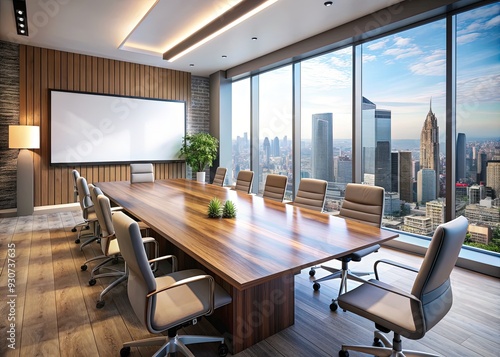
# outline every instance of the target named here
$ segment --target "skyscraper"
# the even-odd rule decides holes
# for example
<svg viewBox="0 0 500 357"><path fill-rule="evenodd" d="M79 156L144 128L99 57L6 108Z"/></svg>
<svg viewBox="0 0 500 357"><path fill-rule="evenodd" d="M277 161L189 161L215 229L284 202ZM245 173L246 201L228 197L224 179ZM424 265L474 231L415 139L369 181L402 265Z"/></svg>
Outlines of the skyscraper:
<svg viewBox="0 0 500 357"><path fill-rule="evenodd" d="M387 192L391 192L391 110L377 109L374 103L363 97L362 110L362 167L363 181L372 184L383 187Z"/></svg>
<svg viewBox="0 0 500 357"><path fill-rule="evenodd" d="M412 159L410 151L400 151L391 153L392 167L392 184L393 192L398 192L399 194L400 200L407 202L413 202L413 187L412 164Z"/></svg>
<svg viewBox="0 0 500 357"><path fill-rule="evenodd" d="M417 180L417 203L425 203L434 200L436 197L436 191L437 187L435 182L436 178L435 171L431 169L425 169L425 168L418 171Z"/></svg>
<svg viewBox="0 0 500 357"><path fill-rule="evenodd" d="M420 151L420 169L427 169L434 170L435 179L434 183L436 186L434 199L438 197L439 191L439 129L437 123L437 119L435 115L432 111L431 105L421 132ZM429 175L428 171L425 175Z"/></svg>
<svg viewBox="0 0 500 357"><path fill-rule="evenodd" d="M271 154L271 146L268 137L265 137L263 144L263 149L265 157L265 165L269 165L269 161Z"/></svg>
<svg viewBox="0 0 500 357"><path fill-rule="evenodd" d="M280 145L279 138L276 136L273 141L272 144L272 156L275 157L280 157Z"/></svg>
<svg viewBox="0 0 500 357"><path fill-rule="evenodd" d="M466 136L464 133L458 133L457 137L456 146L456 181L462 180L466 178Z"/></svg>
<svg viewBox="0 0 500 357"><path fill-rule="evenodd" d="M333 117L332 113L312 114L312 174L313 178L325 180L329 182L334 182L333 163Z"/></svg>
<svg viewBox="0 0 500 357"><path fill-rule="evenodd" d="M486 172L486 185L492 188L494 192L495 198L499 198L500 196L500 160L491 160L487 162Z"/></svg>

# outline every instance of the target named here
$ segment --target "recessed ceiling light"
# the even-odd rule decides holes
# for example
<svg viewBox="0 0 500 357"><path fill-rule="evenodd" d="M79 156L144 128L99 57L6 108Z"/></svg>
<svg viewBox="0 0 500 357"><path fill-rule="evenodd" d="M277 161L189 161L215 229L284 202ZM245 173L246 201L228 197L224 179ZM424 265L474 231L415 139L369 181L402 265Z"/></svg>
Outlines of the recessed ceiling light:
<svg viewBox="0 0 500 357"><path fill-rule="evenodd" d="M18 21L23 22L24 20L24 18L22 17L18 17Z"/></svg>
<svg viewBox="0 0 500 357"><path fill-rule="evenodd" d="M257 40L257 37L252 37L252 40L255 41Z"/></svg>
<svg viewBox="0 0 500 357"><path fill-rule="evenodd" d="M192 63L188 66L193 67L194 67L194 64Z"/></svg>
<svg viewBox="0 0 500 357"><path fill-rule="evenodd" d="M332 5L334 3L331 1L325 1L324 4L324 6L328 7Z"/></svg>
<svg viewBox="0 0 500 357"><path fill-rule="evenodd" d="M16 12L20 15L24 14L23 13L23 11L19 10Z"/></svg>
<svg viewBox="0 0 500 357"><path fill-rule="evenodd" d="M227 58L227 55L222 55L222 58Z"/></svg>
<svg viewBox="0 0 500 357"><path fill-rule="evenodd" d="M18 36L19 35L28 36L28 26L26 6L26 0L13 0L14 12L15 19L17 31Z"/></svg>

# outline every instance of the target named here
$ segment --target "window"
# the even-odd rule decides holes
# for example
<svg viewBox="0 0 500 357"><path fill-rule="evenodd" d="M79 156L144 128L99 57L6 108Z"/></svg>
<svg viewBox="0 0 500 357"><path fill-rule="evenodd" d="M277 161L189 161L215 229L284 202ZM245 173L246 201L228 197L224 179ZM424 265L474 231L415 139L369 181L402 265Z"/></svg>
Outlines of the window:
<svg viewBox="0 0 500 357"><path fill-rule="evenodd" d="M240 170L250 170L250 122L251 124L250 117L250 79L248 78L232 83L232 167L230 180L229 185L236 183L236 178Z"/></svg>
<svg viewBox="0 0 500 357"><path fill-rule="evenodd" d="M309 59L301 63L301 146L300 169L301 177L322 179L328 181L328 190L325 205L325 211L334 211L339 209L341 200L344 195L346 184L352 181L352 47Z"/></svg>
<svg viewBox="0 0 500 357"><path fill-rule="evenodd" d="M273 71L267 72L259 76L259 146L258 171L255 172L254 185L257 184L259 194L263 192L265 182L268 174L275 174L286 175L288 178L288 187L284 197L291 200L292 194L292 156L293 152L292 139L292 66L287 66Z"/></svg>
<svg viewBox="0 0 500 357"><path fill-rule="evenodd" d="M466 216L471 224L466 244L491 250L500 251L500 101L500 72L499 68L500 48L500 26L498 20L500 13L500 4L497 3L459 14L456 19L457 72L456 127L456 184L455 188L456 214Z"/></svg>

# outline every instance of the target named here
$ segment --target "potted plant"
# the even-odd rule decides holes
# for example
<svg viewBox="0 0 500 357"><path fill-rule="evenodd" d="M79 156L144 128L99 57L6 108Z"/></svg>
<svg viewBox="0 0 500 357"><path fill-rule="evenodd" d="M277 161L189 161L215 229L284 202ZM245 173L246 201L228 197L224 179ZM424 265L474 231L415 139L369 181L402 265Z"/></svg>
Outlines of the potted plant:
<svg viewBox="0 0 500 357"><path fill-rule="evenodd" d="M205 170L207 166L211 167L217 155L218 147L218 139L207 133L196 133L198 134L186 135L183 139L183 144L180 151L180 157L185 159L186 163L194 170L197 172L197 181L205 182Z"/></svg>

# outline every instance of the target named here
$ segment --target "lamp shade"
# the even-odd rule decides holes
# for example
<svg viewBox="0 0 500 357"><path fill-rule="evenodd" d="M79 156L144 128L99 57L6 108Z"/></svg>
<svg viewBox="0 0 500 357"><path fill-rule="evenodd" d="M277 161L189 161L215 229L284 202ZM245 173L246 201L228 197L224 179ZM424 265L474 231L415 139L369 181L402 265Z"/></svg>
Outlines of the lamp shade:
<svg viewBox="0 0 500 357"><path fill-rule="evenodd" d="M39 126L17 125L9 125L9 148L14 149L36 149L40 148L40 133Z"/></svg>

